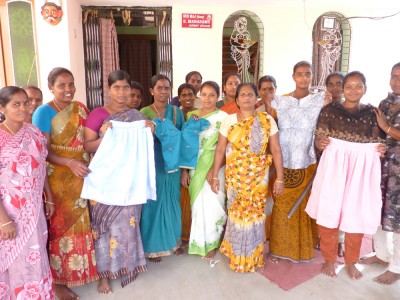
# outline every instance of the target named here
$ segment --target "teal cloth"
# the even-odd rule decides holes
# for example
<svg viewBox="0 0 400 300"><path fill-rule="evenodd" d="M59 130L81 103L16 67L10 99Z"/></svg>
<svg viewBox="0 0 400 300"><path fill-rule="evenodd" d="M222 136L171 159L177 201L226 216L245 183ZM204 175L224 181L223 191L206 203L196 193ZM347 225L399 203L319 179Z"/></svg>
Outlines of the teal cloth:
<svg viewBox="0 0 400 300"><path fill-rule="evenodd" d="M168 174L165 170L161 144L157 137L155 139L154 147L155 155L156 179L157 201L150 200L143 206L141 224L142 241L145 254L148 257L153 257L169 255L180 245L180 240L182 228L181 218L180 195L180 171ZM179 109L176 109L176 127L180 130L184 122L183 112ZM174 107L168 104L164 116L164 118L174 121ZM147 106L140 111L149 118L153 119L157 117L153 111Z"/></svg>

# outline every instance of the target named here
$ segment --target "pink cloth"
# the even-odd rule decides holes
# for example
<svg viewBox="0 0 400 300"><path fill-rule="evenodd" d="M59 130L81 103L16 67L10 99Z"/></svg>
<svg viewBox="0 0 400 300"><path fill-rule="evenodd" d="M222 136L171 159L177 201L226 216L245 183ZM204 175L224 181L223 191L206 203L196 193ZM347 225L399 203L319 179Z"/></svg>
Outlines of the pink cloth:
<svg viewBox="0 0 400 300"><path fill-rule="evenodd" d="M320 161L314 181L311 194L305 211L313 218L317 220L317 224L330 228L340 228L343 232L356 233L374 234L380 224L382 200L380 187L381 173L381 166L379 153L375 150L377 143L356 143L330 138L331 141L329 145L324 151Z"/></svg>
<svg viewBox="0 0 400 300"><path fill-rule="evenodd" d="M46 171L46 159L47 155L46 140L37 127L26 123L14 136L4 130L0 130L0 200L8 216L13 220L16 227L17 235L14 240L3 240L0 236L0 299L54 299L52 292L52 279L46 246L47 242L47 226L44 214L42 195Z"/></svg>
<svg viewBox="0 0 400 300"><path fill-rule="evenodd" d="M95 132L99 132L104 120L110 116L110 113L103 107L98 107L91 112L87 118L85 122L85 127L91 129Z"/></svg>

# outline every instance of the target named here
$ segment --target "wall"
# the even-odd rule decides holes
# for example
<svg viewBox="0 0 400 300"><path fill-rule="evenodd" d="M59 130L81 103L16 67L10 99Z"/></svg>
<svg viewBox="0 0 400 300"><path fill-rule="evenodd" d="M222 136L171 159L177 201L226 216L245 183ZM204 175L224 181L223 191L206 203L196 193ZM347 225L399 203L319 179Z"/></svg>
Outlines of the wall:
<svg viewBox="0 0 400 300"><path fill-rule="evenodd" d="M336 11L347 17L360 16L379 16L390 15L400 10L395 1L383 0L377 2L364 0L361 7L360 1L336 1L332 4L316 0L300 1L296 0L280 2L276 1L266 5L264 0L257 5L255 1L248 1L247 5L237 4L241 1L232 1L230 5L218 5L216 1L212 1L206 6L193 5L188 1L131 1L126 1L122 4L116 1L108 0L107 5L143 6L158 5L172 5L173 22L172 27L173 67L174 94L177 94L177 87L184 82L185 75L190 71L197 70L202 73L204 80L214 80L221 84L222 56L222 35L223 25L227 17L236 11L245 9L256 13L264 25L264 74L274 75L278 83L278 93L290 92L295 87L291 77L293 65L300 60L311 60L312 50L312 27L317 18L325 12ZM377 104L384 98L389 90L389 78L391 66L400 60L400 39L393 32L400 27L400 13L394 17L382 20L360 19L350 19L352 34L349 70L360 70L367 76L368 91L362 102ZM39 1L35 1L37 20L40 75L42 86L46 87L48 72L55 66L63 66L71 69L75 76L77 90L75 98L83 101L85 97L84 55L82 41L81 4L93 4L104 5L103 1L87 1L69 0L64 2L64 16L62 22L54 28L41 20ZM213 29L190 29L181 27L181 13L213 13ZM44 99L51 100L51 95L47 92Z"/></svg>

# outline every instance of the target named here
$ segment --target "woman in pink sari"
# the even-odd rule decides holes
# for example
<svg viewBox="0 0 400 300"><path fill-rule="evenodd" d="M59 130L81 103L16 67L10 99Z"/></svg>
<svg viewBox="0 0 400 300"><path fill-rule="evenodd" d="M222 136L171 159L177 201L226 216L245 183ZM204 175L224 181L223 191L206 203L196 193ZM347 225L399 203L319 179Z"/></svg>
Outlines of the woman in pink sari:
<svg viewBox="0 0 400 300"><path fill-rule="evenodd" d="M53 213L54 209L46 172L46 159L47 153L46 140L40 131L32 125L24 123L29 105L28 97L25 91L20 88L11 86L0 89L0 110L6 120L0 124L0 299L54 299L52 292L52 279L46 247L47 241L47 227L45 213L48 219ZM42 197L43 187L48 197L44 209Z"/></svg>

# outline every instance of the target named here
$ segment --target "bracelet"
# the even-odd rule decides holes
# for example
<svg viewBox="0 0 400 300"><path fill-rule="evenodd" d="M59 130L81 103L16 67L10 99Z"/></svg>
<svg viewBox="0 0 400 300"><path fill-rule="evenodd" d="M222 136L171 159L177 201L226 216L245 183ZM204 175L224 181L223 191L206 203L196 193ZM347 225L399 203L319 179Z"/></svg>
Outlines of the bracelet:
<svg viewBox="0 0 400 300"><path fill-rule="evenodd" d="M219 178L217 177L213 177L212 180L219 180Z"/></svg>
<svg viewBox="0 0 400 300"><path fill-rule="evenodd" d="M14 222L12 220L8 222L1 225L1 227L3 227L12 223Z"/></svg>
<svg viewBox="0 0 400 300"><path fill-rule="evenodd" d="M66 166L70 167L71 162L75 159L70 159Z"/></svg>
<svg viewBox="0 0 400 300"><path fill-rule="evenodd" d="M284 184L284 182L282 181L275 180L276 183L280 183Z"/></svg>
<svg viewBox="0 0 400 300"><path fill-rule="evenodd" d="M392 127L393 126L389 126L388 131L387 129L387 133L388 135L390 131Z"/></svg>
<svg viewBox="0 0 400 300"><path fill-rule="evenodd" d="M50 203L48 204L54 205L54 203L49 201L44 201L45 204Z"/></svg>

